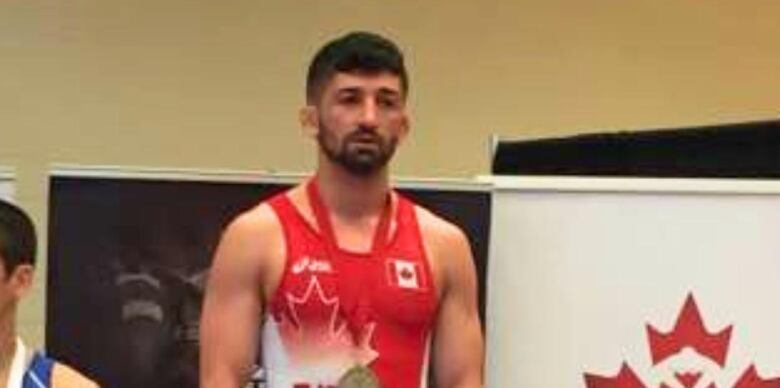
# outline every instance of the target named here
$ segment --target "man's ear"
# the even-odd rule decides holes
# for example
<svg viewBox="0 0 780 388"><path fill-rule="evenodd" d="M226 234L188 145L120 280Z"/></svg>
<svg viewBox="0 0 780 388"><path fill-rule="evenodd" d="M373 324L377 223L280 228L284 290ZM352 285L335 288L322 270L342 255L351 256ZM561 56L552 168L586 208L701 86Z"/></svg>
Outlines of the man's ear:
<svg viewBox="0 0 780 388"><path fill-rule="evenodd" d="M12 291L18 299L27 294L32 287L34 276L34 267L29 264L18 264L16 267L7 279Z"/></svg>
<svg viewBox="0 0 780 388"><path fill-rule="evenodd" d="M409 115L405 112L402 119L401 125L401 129L400 138L401 140L405 139L408 135L411 129L411 120Z"/></svg>
<svg viewBox="0 0 780 388"><path fill-rule="evenodd" d="M319 118L318 111L316 107L312 105L307 105L300 109L299 114L299 118L300 124L306 135L310 137L315 138L319 130Z"/></svg>

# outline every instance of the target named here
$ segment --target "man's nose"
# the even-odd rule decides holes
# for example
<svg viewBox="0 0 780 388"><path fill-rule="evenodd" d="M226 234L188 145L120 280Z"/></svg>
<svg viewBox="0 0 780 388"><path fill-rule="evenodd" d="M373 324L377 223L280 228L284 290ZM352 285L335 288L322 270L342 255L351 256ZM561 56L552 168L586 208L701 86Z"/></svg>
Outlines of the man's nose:
<svg viewBox="0 0 780 388"><path fill-rule="evenodd" d="M379 125L378 118L379 118L379 114L376 103L370 99L366 99L362 105L360 117L360 124L365 127L374 128Z"/></svg>

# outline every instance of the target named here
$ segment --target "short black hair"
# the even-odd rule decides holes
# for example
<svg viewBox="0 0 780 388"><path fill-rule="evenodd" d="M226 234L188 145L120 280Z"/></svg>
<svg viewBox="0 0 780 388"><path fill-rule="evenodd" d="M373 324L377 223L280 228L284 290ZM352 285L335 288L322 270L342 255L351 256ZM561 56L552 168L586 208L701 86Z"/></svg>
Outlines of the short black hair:
<svg viewBox="0 0 780 388"><path fill-rule="evenodd" d="M3 200L0 200L0 255L6 272L6 276L10 275L16 268L19 264L27 264L34 265L37 247L37 241L35 229L32 221L28 215L19 207Z"/></svg>
<svg viewBox="0 0 780 388"><path fill-rule="evenodd" d="M309 66L306 87L306 97L309 104L313 103L319 98L325 84L338 72L352 73L353 72L374 74L384 72L392 73L400 78L403 96L407 95L409 87L409 81L402 53L395 43L388 39L375 33L362 31L348 33L327 43L317 52Z"/></svg>

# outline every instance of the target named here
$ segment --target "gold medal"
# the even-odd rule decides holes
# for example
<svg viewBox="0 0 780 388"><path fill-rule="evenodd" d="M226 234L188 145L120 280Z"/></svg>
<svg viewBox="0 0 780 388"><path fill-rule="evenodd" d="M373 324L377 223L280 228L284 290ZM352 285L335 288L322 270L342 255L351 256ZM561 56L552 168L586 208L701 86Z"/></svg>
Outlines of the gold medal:
<svg viewBox="0 0 780 388"><path fill-rule="evenodd" d="M355 365L346 372L338 381L338 388L380 388L379 380L375 373L371 369L366 366L360 365Z"/></svg>

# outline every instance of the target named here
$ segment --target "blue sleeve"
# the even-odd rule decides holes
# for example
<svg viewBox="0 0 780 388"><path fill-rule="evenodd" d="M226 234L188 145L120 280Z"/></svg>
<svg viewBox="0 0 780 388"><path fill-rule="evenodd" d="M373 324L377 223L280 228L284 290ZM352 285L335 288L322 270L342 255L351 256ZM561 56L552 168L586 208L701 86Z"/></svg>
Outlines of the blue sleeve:
<svg viewBox="0 0 780 388"><path fill-rule="evenodd" d="M36 352L23 378L22 388L51 388L51 378L54 361L51 359L46 357L39 353Z"/></svg>

